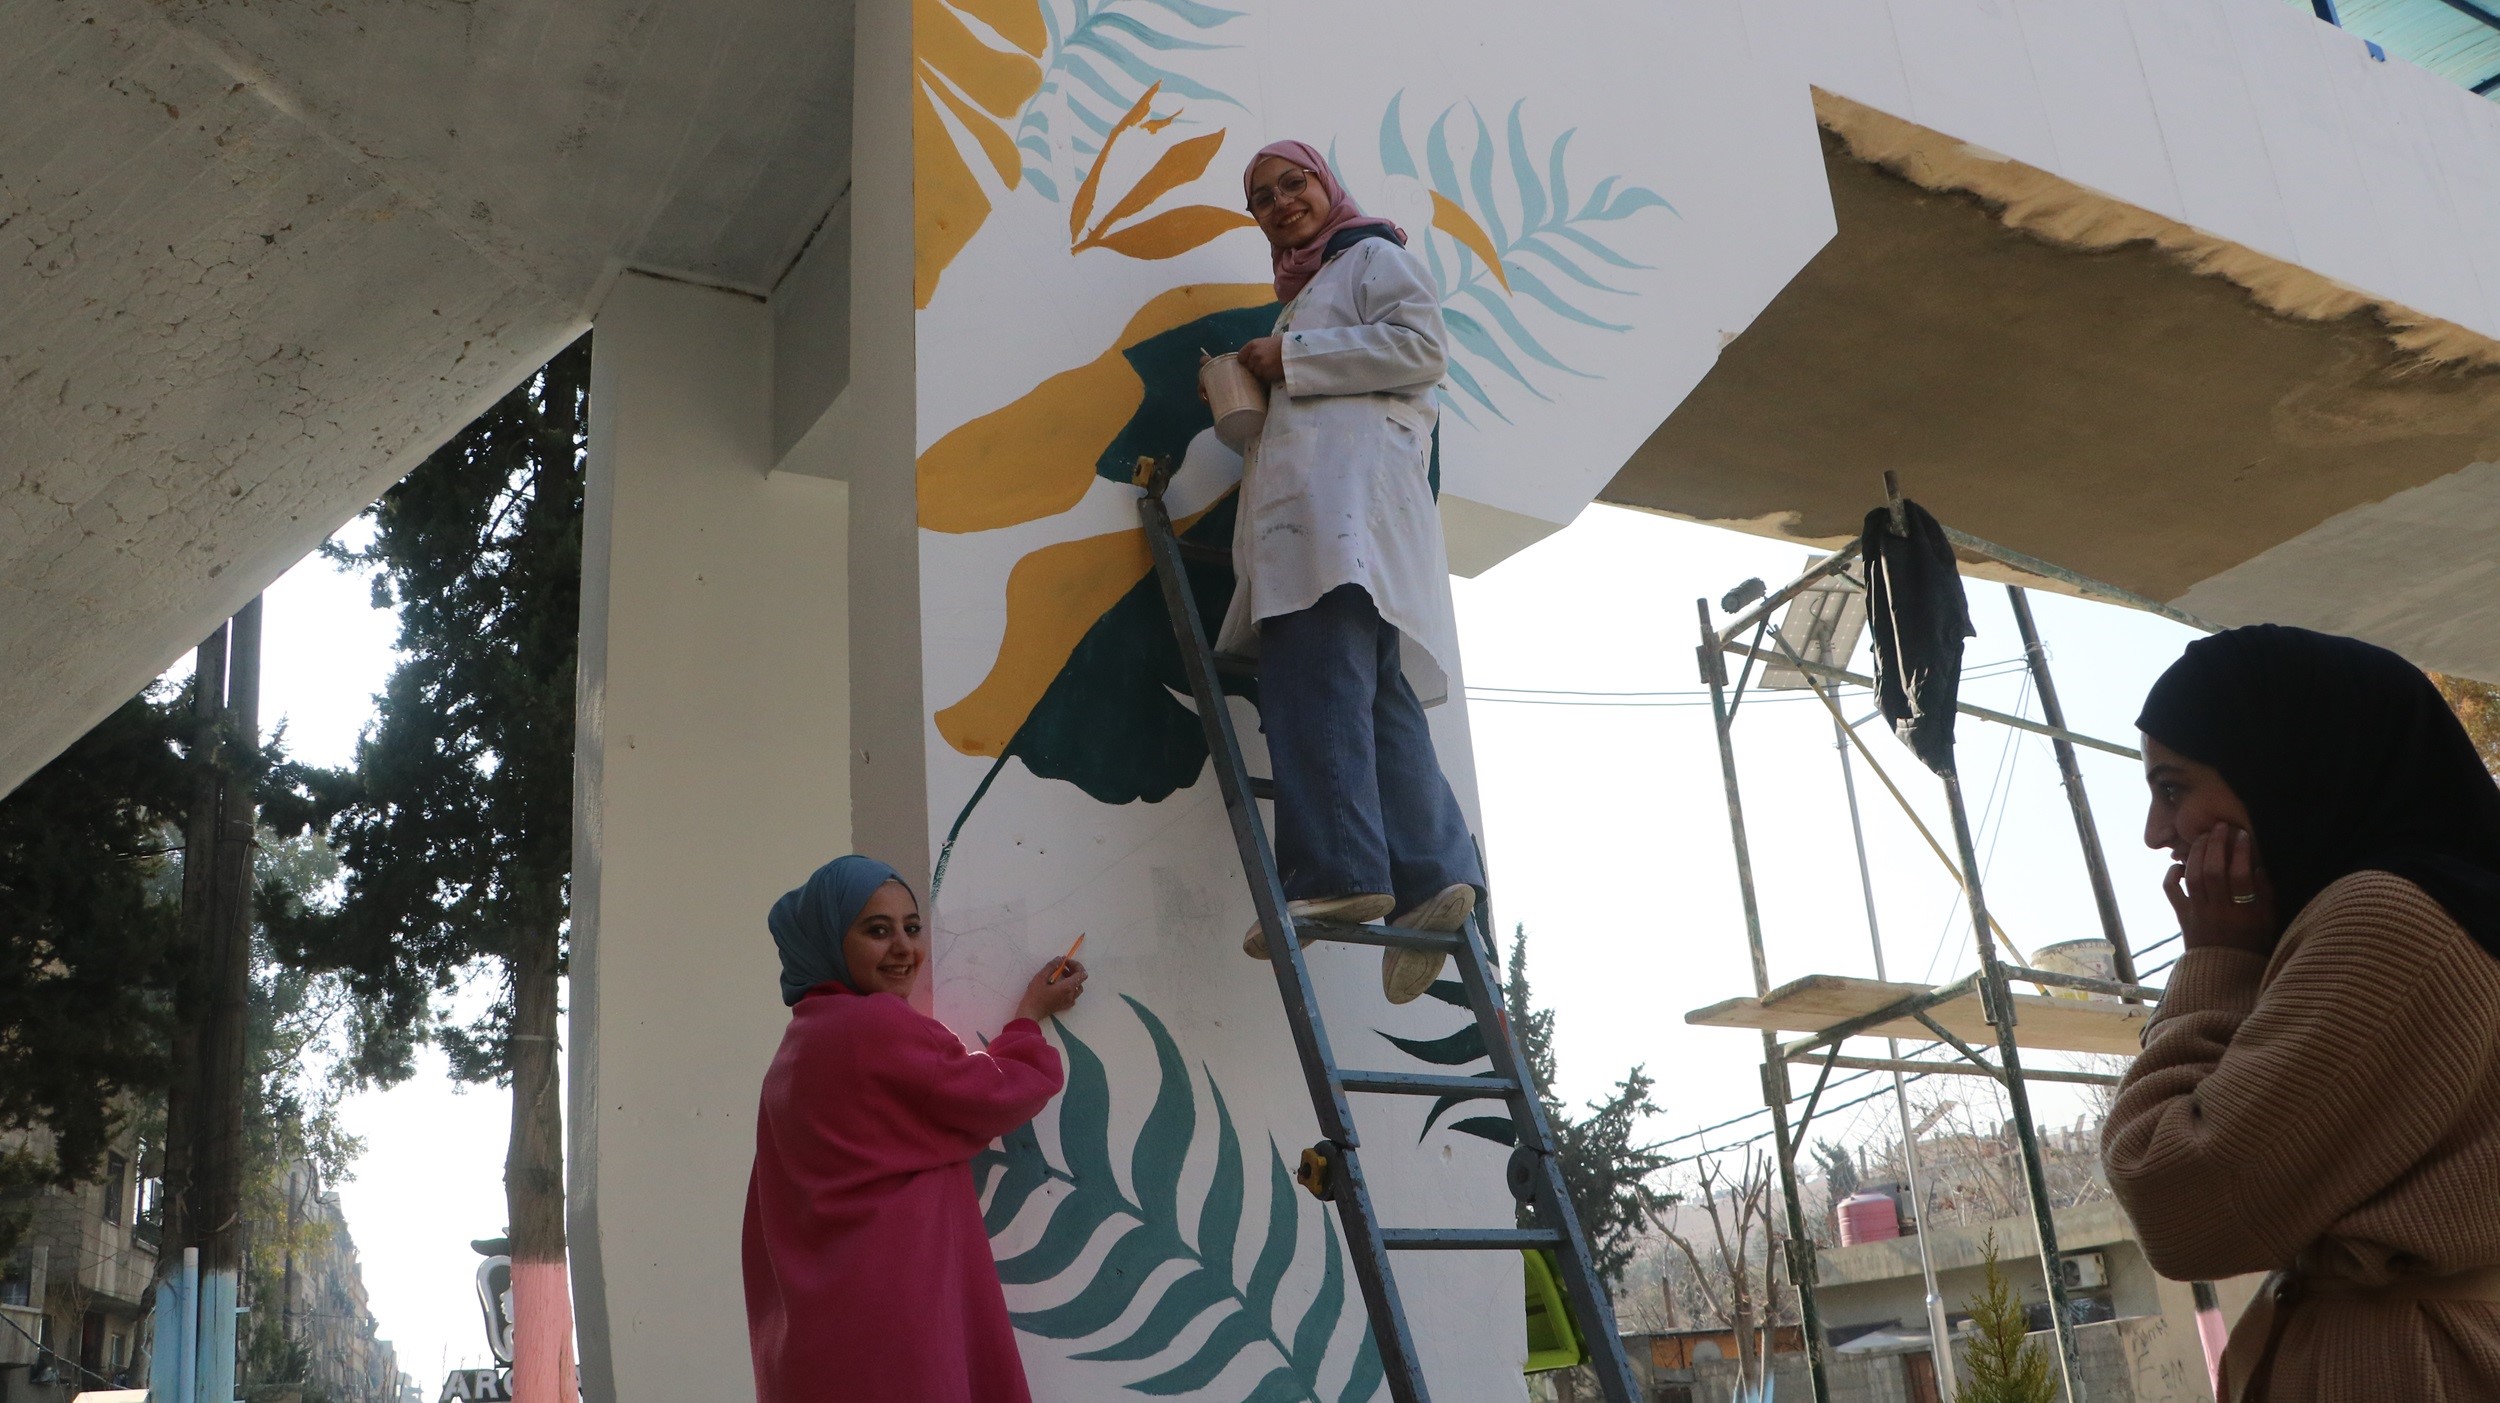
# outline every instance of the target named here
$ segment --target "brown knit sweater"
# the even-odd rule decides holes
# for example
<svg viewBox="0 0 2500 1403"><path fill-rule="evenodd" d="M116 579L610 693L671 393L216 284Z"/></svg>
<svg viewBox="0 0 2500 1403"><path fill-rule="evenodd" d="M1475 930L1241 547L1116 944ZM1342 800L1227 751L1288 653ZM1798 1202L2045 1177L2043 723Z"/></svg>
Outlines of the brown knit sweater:
<svg viewBox="0 0 2500 1403"><path fill-rule="evenodd" d="M2270 959L2234 949L2192 949L2178 960L2140 1056L2123 1080L2103 1138L2108 1177L2157 1271L2176 1279L2211 1279L2290 1266L2303 1250L2328 1273L2366 1283L2500 1265L2500 961L2483 950L2418 886L2382 871L2343 877L2302 910ZM2451 1403L2500 1399L2500 1304L2454 1301L2308 1300L2290 1307L2265 1396L2268 1403Z"/></svg>

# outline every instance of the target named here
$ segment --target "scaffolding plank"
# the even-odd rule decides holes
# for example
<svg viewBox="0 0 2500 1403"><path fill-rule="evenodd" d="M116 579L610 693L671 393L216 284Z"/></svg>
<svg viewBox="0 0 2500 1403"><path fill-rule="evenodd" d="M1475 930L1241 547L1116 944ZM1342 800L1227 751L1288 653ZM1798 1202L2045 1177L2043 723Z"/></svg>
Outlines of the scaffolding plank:
<svg viewBox="0 0 2500 1403"><path fill-rule="evenodd" d="M1767 998L1733 998L1686 1014L1688 1024L1811 1034L1929 991L1931 986L1833 975L1811 975L1774 989ZM2017 1044L2024 1049L2129 1056L2139 1052L2141 1031L2152 1010L2147 1006L2019 994L2015 994ZM1995 1034L1986 1022L1975 991L1931 1008L1929 1014L1958 1036L1982 1046L1994 1045ZM1905 1017L1868 1029L1864 1035L1931 1040L1933 1035L1913 1017Z"/></svg>

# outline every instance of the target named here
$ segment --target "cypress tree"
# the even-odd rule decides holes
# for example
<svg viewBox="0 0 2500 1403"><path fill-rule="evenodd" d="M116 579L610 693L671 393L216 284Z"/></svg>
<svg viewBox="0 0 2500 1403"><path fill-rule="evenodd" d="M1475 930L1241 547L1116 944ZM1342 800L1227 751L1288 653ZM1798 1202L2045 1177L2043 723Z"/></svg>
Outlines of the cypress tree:
<svg viewBox="0 0 2500 1403"><path fill-rule="evenodd" d="M331 816L327 834L345 872L343 899L333 912L293 908L270 922L289 962L342 971L363 999L374 1036L365 1043L372 1070L404 1073L408 1031L424 1031L446 1049L455 1078L509 1086L514 1100L504 1176L515 1285L517 1399L539 1403L570 1395L570 1303L565 1281L563 1138L557 1067L558 988L568 939L575 703L589 348L584 337L493 406L383 496L369 513L375 533L364 548L324 547L340 563L374 570L375 606L399 609L401 663L390 678L352 770L314 781ZM439 1012L436 1001L481 967L501 976L499 998L480 1019L458 1024Z"/></svg>
<svg viewBox="0 0 2500 1403"><path fill-rule="evenodd" d="M1985 1240L1985 1274L1982 1292L1968 1301L1975 1336L1963 1372L1955 1403L2056 1403L2058 1388L2047 1353L2029 1341L2028 1312L2000 1269L1997 1243L1992 1231Z"/></svg>

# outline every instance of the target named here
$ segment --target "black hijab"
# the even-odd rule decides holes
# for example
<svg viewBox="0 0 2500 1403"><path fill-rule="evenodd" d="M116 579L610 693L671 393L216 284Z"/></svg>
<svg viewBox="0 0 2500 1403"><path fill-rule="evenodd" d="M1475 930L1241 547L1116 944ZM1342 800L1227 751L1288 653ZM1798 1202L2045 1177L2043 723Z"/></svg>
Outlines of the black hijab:
<svg viewBox="0 0 2500 1403"><path fill-rule="evenodd" d="M2284 626L2260 625L2227 630L2192 643L2149 692L2137 726L2179 753L2215 768L2244 802L2286 924L2333 881L2359 870L2386 870L2422 886L2481 946L2500 956L2500 792L2457 718L2424 673L2393 652L2358 640Z"/></svg>

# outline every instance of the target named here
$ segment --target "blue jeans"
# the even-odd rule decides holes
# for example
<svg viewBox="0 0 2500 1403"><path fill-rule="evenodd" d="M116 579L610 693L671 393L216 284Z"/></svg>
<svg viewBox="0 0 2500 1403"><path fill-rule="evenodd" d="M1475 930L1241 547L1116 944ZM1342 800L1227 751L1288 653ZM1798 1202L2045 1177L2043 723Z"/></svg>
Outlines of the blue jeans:
<svg viewBox="0 0 2500 1403"><path fill-rule="evenodd" d="M1307 610L1265 619L1260 624L1259 701L1276 791L1275 849L1286 893L1290 899L1320 899L1367 893L1391 893L1403 912L1453 884L1485 885L1478 854L1457 801L1438 763L1422 707L1402 673L1399 631L1382 619L1366 589L1350 583L1332 591Z"/></svg>

